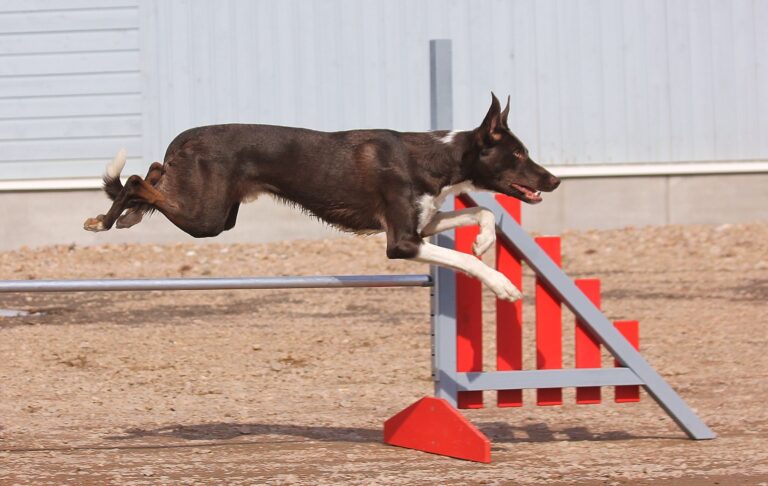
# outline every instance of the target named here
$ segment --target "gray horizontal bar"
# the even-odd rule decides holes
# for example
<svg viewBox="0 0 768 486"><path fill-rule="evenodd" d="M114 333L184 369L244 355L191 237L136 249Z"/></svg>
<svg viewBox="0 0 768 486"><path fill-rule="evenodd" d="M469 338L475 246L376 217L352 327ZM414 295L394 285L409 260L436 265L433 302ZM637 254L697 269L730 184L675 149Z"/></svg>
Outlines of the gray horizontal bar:
<svg viewBox="0 0 768 486"><path fill-rule="evenodd" d="M633 372L627 368L588 368L584 369L529 370L511 371L468 372L457 373L455 380L460 391L492 390L503 390L545 388L561 388L589 386L644 385L643 381Z"/></svg>
<svg viewBox="0 0 768 486"><path fill-rule="evenodd" d="M254 277L220 278L176 278L154 279L104 279L82 280L0 280L0 293L19 292L66 292L89 291L140 291L163 290L202 290L225 289L286 289L309 288L349 288L372 287L432 287L432 278L428 275L343 275L336 276Z"/></svg>

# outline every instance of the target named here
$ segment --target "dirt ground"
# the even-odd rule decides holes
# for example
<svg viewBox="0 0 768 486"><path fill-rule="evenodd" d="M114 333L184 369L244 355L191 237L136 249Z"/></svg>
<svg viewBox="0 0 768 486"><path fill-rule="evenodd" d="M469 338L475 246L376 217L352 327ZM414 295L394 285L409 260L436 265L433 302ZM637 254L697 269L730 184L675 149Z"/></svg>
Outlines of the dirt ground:
<svg viewBox="0 0 768 486"><path fill-rule="evenodd" d="M639 404L613 404L611 389L604 389L604 404L575 406L571 389L562 407L536 407L529 392L524 408L468 410L465 414L493 440L493 464L483 465L382 445L382 421L430 392L429 289L377 289L0 295L0 307L42 314L0 319L0 484L506 484L768 484L768 224L669 227L566 233L563 242L565 270L574 278L602 278L604 310L611 319L638 319L641 324L641 351L720 437L711 441L690 441L645 393ZM380 237L259 245L217 245L56 247L0 253L1 279L386 273L424 273L424 265L386 261ZM528 367L534 358L530 333L532 277L525 278ZM493 366L493 305L486 294L487 364ZM572 366L572 317L565 312L565 366Z"/></svg>

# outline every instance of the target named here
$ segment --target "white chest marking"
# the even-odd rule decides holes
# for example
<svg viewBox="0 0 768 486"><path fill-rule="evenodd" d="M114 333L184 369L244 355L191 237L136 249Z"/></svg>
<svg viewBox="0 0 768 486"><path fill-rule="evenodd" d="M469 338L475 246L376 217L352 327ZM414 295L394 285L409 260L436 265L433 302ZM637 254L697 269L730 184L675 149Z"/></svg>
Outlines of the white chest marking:
<svg viewBox="0 0 768 486"><path fill-rule="evenodd" d="M432 219L438 211L447 197L465 193L475 190L475 188L470 182L466 181L458 184L444 187L437 196L426 194L422 195L417 202L419 213L418 231L420 232Z"/></svg>

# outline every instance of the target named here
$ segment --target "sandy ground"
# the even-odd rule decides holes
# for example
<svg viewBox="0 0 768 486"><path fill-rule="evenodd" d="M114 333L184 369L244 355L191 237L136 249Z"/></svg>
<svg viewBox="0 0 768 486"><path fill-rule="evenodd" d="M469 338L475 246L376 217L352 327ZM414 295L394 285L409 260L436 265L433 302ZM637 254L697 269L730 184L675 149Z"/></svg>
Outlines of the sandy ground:
<svg viewBox="0 0 768 486"><path fill-rule="evenodd" d="M714 441L689 441L645 393L640 404L613 404L607 388L603 405L575 406L571 390L563 407L536 407L529 393L524 408L466 411L466 415L493 440L493 463L488 466L382 445L381 422L430 391L429 289L386 289L1 295L0 308L42 312L39 316L0 318L0 484L652 484L768 484L768 305L768 224L667 227L564 234L564 268L573 278L603 278L603 307L611 319L640 319L642 353L720 436ZM48 278L393 273L422 273L425 266L385 260L382 240L374 237L262 245L52 247L0 253L0 279ZM492 299L486 295L487 363L493 364ZM572 365L572 316L565 314L566 367ZM528 367L532 362L530 298L526 298ZM530 274L523 291L533 295Z"/></svg>

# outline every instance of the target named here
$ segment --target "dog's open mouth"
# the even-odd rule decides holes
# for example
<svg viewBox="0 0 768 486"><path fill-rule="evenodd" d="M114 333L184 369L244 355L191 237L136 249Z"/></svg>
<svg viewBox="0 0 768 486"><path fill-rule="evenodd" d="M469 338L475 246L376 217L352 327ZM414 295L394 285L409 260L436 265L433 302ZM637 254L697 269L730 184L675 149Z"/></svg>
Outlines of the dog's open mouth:
<svg viewBox="0 0 768 486"><path fill-rule="evenodd" d="M542 201L541 192L520 184L512 183L511 187L516 190L522 194L526 201L532 204L538 203Z"/></svg>

